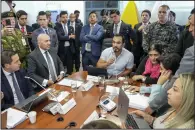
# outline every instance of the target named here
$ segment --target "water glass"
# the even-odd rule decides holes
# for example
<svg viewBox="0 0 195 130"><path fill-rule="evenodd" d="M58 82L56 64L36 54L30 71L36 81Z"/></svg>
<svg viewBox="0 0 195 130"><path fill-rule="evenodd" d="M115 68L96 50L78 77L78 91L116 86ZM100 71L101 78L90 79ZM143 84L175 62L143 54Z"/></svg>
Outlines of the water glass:
<svg viewBox="0 0 195 130"><path fill-rule="evenodd" d="M72 92L76 92L77 90L77 82L76 81L72 81L71 84Z"/></svg>
<svg viewBox="0 0 195 130"><path fill-rule="evenodd" d="M99 87L104 87L105 83L105 76L103 75L99 75L98 77Z"/></svg>

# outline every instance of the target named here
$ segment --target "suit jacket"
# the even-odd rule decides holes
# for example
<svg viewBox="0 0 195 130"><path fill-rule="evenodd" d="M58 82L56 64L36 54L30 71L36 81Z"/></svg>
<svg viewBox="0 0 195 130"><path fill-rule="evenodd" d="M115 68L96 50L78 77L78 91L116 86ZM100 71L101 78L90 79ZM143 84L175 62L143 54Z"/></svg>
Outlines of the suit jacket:
<svg viewBox="0 0 195 130"><path fill-rule="evenodd" d="M33 28L31 26L27 25L26 24L26 29L27 33L32 33L33 32ZM28 37L28 40L31 50L34 50L34 47L31 40L32 40L32 37ZM18 23L17 25L16 23L15 28L19 28L17 29L22 30L20 29Z"/></svg>
<svg viewBox="0 0 195 130"><path fill-rule="evenodd" d="M65 33L61 23L56 23L56 26L54 28L56 31L59 41L59 48L58 53L64 53L64 47L65 41L69 41L70 43L70 48L72 53L75 53L75 46L74 39L69 39L69 34L70 36L72 32L73 35L74 31L74 28L70 26L68 26L68 35L65 35Z"/></svg>
<svg viewBox="0 0 195 130"><path fill-rule="evenodd" d="M58 51L58 38L56 32L53 28L48 27L48 32L50 37L51 43L51 47L55 48L56 52ZM34 32L33 30L32 37L32 42L34 47L36 48L38 46L37 42L37 38L39 34L45 33L42 28L40 28L36 29Z"/></svg>
<svg viewBox="0 0 195 130"><path fill-rule="evenodd" d="M35 50L31 52L28 56L28 67L27 69L29 77L33 78L34 79L39 83L42 84L43 80L45 79L49 79L49 71L47 63L40 50L38 46L37 48L33 49ZM64 68L62 63L55 51L55 50L51 48L51 49L48 50L48 51L50 54L53 60L55 67L57 76L60 75L60 72L65 70L64 69Z"/></svg>
<svg viewBox="0 0 195 130"><path fill-rule="evenodd" d="M166 105L168 101L167 100L167 91L172 87L174 82L178 76L179 74L184 73L195 73L194 66L195 55L194 52L194 44L193 46L187 49L186 50L184 55L180 62L180 65L176 73L175 74L174 78L173 76L172 78L168 84L164 87L166 89L163 89L159 95L153 100L149 103L150 108L154 111L159 109L164 105Z"/></svg>
<svg viewBox="0 0 195 130"><path fill-rule="evenodd" d="M92 32L91 35L89 35L90 31L90 26L89 24L84 26L84 28L83 26L81 32L80 36L80 40L82 44L82 53L83 55L85 51L85 47L86 43L92 44L91 45L91 51L92 55L96 56L100 56L101 54L101 50L102 44L101 42L103 37L104 31L102 26L96 23L95 27L94 27Z"/></svg>
<svg viewBox="0 0 195 130"><path fill-rule="evenodd" d="M125 44L125 48L130 51L132 51L132 45L130 41L130 40L134 43L132 44L136 43L136 36L134 31L132 30L131 25L129 25L125 23L122 21L119 33L120 35L124 36ZM105 38L113 38L114 34L113 33L114 23L110 25L109 25L107 29L106 30Z"/></svg>
<svg viewBox="0 0 195 130"><path fill-rule="evenodd" d="M4 94L4 98L2 100L2 109L6 109L14 105L14 99L12 90L10 85L2 69L1 70L1 90ZM24 78L26 76L26 72L22 69L20 70L15 72L15 73L17 80L18 84L23 95L25 99L29 97L34 94L33 87L32 87L30 82L29 80Z"/></svg>
<svg viewBox="0 0 195 130"><path fill-rule="evenodd" d="M113 23L113 22L109 17L109 19L105 24L104 22L104 25L102 20L98 22L98 24L103 26L104 29L107 29L109 25Z"/></svg>
<svg viewBox="0 0 195 130"><path fill-rule="evenodd" d="M74 32L75 36L75 46L78 51L81 46L80 37L81 30L82 28L81 24L79 24L75 22L75 28ZM68 25L70 25L70 21L69 20Z"/></svg>

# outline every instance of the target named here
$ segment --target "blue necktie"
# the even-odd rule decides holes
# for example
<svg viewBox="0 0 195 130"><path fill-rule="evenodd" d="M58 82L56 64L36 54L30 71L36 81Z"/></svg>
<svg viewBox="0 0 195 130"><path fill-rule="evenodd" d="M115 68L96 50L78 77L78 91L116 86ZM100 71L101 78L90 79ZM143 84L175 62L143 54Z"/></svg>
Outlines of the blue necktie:
<svg viewBox="0 0 195 130"><path fill-rule="evenodd" d="M18 85L14 76L14 73L9 74L12 76L13 85L15 89L15 92L19 101L20 102L24 100L25 99Z"/></svg>

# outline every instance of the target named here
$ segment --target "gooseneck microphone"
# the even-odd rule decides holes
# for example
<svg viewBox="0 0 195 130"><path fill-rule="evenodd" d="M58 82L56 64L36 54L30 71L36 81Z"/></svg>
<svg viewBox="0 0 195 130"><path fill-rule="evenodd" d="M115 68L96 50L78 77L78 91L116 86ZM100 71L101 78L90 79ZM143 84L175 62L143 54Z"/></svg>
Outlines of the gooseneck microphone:
<svg viewBox="0 0 195 130"><path fill-rule="evenodd" d="M31 80L39 86L46 91L48 90L45 88L34 79L30 77L26 76L23 78L30 79ZM58 103L61 108L62 106L55 95L53 95L49 90L48 93L55 98L57 103ZM63 117L60 116L57 120L58 121L63 121L64 120Z"/></svg>

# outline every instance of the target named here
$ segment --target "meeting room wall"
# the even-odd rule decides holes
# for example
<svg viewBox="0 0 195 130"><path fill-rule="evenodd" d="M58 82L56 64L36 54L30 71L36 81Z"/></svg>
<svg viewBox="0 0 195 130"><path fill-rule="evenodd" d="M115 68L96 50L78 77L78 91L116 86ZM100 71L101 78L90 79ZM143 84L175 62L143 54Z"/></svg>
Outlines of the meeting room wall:
<svg viewBox="0 0 195 130"><path fill-rule="evenodd" d="M84 1L14 1L12 2L16 4L15 10L17 11L20 10L25 10L28 14L28 24L31 25L36 22L36 18L39 11L54 10L55 10L59 11L64 10L68 11L69 14L74 12L74 10L79 10L80 12L80 17L79 17L83 22L84 20L84 8L85 4ZM2 1L2 6L1 4L2 9L1 12L10 10L6 2L4 1Z"/></svg>

